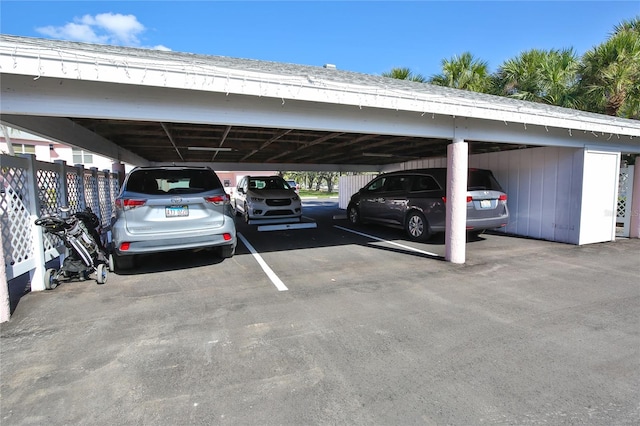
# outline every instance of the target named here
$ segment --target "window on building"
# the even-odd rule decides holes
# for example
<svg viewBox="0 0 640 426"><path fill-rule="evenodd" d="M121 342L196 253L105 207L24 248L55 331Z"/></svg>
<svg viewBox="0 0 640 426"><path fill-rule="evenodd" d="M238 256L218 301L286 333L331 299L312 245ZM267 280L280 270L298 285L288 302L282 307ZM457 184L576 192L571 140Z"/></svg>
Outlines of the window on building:
<svg viewBox="0 0 640 426"><path fill-rule="evenodd" d="M92 164L93 162L93 154L89 152L82 150L78 149L74 149L72 150L73 160L73 164L85 164L83 165Z"/></svg>
<svg viewBox="0 0 640 426"><path fill-rule="evenodd" d="M13 144L14 153L19 154L17 153L28 154L35 154L35 147L34 145L22 144Z"/></svg>

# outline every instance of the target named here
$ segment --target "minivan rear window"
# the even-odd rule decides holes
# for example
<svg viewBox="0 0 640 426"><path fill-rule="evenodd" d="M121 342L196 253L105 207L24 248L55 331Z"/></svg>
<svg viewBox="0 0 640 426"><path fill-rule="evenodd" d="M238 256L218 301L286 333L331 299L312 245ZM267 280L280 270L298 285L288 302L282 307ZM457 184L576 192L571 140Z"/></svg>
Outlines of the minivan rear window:
<svg viewBox="0 0 640 426"><path fill-rule="evenodd" d="M468 190L486 190L503 191L501 187L490 171L486 170L470 170L468 178Z"/></svg>
<svg viewBox="0 0 640 426"><path fill-rule="evenodd" d="M441 189L435 179L431 176L414 176L411 191L428 191L437 190Z"/></svg>

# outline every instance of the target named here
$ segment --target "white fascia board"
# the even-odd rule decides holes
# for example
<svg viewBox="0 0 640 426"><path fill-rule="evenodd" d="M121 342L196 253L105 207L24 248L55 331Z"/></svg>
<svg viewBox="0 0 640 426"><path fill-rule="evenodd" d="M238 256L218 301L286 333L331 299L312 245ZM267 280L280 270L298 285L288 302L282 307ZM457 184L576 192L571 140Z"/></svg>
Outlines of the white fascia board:
<svg viewBox="0 0 640 426"><path fill-rule="evenodd" d="M224 68L197 61L171 60L153 57L137 57L99 50L99 46L94 50L66 49L21 42L10 43L3 41L0 45L0 69L2 73L30 75L35 79L47 77L162 87L276 98L284 103L288 100L297 100L396 110L412 111L424 114L434 114L527 124L609 134L640 137L640 122L597 115L587 118L569 109L561 113L556 109L546 112L538 108L529 108L525 103L514 105L460 97L429 94L396 89L344 83L323 79L316 76L292 76Z"/></svg>
<svg viewBox="0 0 640 426"><path fill-rule="evenodd" d="M35 82L22 75L5 75L0 82L2 114L69 117L95 117L105 119L140 121L181 122L199 124L276 127L360 133L376 133L439 138L452 138L454 118L440 115L433 117L404 111L392 112L376 108L357 109L352 106L314 102L290 101L284 105L272 98L230 95L226 96L220 93L186 91L165 88L115 85L73 80L62 80L55 78L41 78Z"/></svg>
<svg viewBox="0 0 640 426"><path fill-rule="evenodd" d="M621 136L617 134L604 134L588 131L582 131L535 125L527 125L520 123L500 123L490 122L486 120L461 118L456 120L456 136L467 140L544 146L557 146L581 148L589 144L607 147L607 150L617 150L628 153L640 153L640 138L635 138L628 136Z"/></svg>

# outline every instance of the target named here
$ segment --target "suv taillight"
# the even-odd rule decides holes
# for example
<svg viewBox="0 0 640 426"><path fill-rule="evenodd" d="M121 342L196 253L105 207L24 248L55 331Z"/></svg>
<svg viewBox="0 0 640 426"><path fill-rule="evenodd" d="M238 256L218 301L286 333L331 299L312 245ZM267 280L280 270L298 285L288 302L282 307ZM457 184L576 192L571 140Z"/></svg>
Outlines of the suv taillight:
<svg viewBox="0 0 640 426"><path fill-rule="evenodd" d="M205 201L216 205L220 205L229 204L230 202L230 198L228 194L224 194L226 195L220 195L214 196L204 197Z"/></svg>
<svg viewBox="0 0 640 426"><path fill-rule="evenodd" d="M507 199L507 195L505 194L501 194L499 197L499 201L503 203L506 203Z"/></svg>
<svg viewBox="0 0 640 426"><path fill-rule="evenodd" d="M129 199L125 198L123 199L119 198L115 200L115 206L117 209L130 210L134 208L142 206L146 203L147 199Z"/></svg>

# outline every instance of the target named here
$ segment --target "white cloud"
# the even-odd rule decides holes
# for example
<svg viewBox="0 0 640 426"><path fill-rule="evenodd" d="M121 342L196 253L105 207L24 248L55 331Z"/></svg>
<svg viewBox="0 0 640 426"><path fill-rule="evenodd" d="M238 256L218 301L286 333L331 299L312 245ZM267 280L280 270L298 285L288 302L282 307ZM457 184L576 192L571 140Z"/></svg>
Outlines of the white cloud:
<svg viewBox="0 0 640 426"><path fill-rule="evenodd" d="M51 26L41 27L36 29L40 34L54 38L91 43L118 45L133 47L141 47L141 43L139 37L146 29L144 25L139 22L136 16L110 13L102 13L94 16L90 15L85 15L59 27ZM170 49L161 45L152 48L169 51Z"/></svg>
<svg viewBox="0 0 640 426"><path fill-rule="evenodd" d="M55 38L92 43L108 43L108 36L98 36L90 26L73 23L68 23L62 27L58 27L50 26L38 28L36 30L43 35Z"/></svg>

